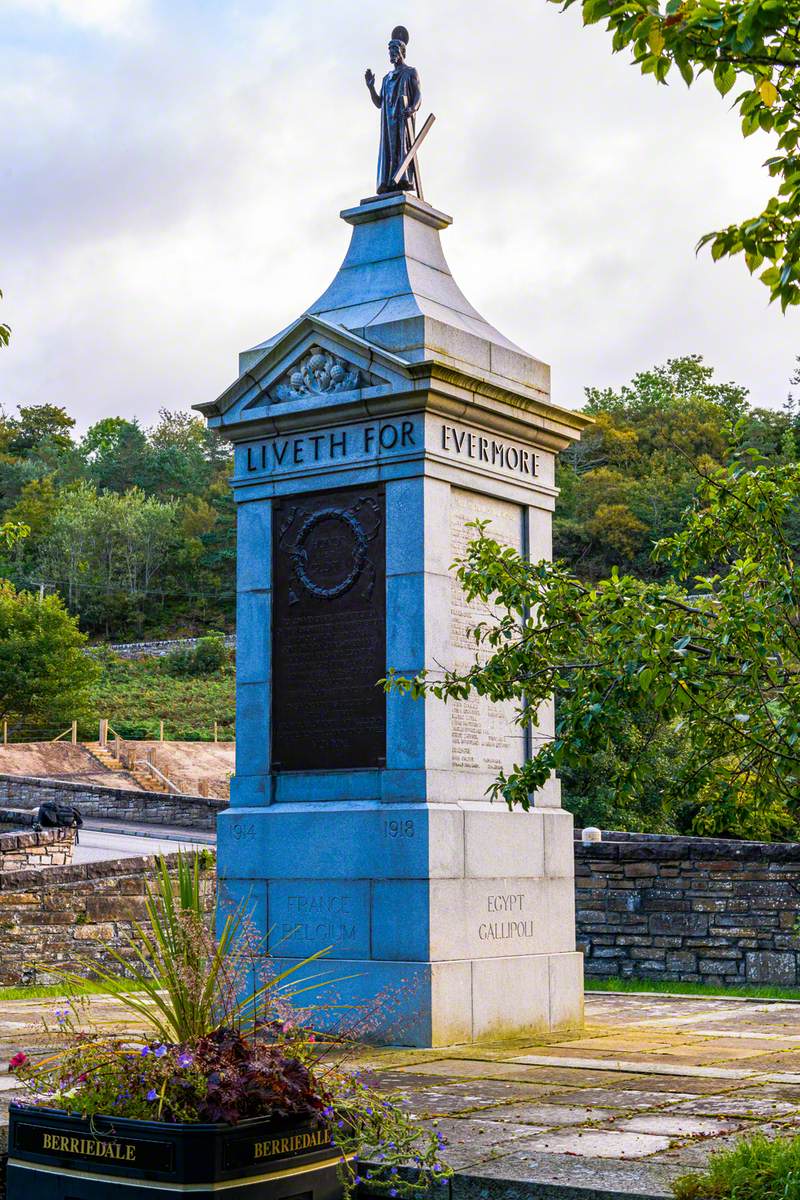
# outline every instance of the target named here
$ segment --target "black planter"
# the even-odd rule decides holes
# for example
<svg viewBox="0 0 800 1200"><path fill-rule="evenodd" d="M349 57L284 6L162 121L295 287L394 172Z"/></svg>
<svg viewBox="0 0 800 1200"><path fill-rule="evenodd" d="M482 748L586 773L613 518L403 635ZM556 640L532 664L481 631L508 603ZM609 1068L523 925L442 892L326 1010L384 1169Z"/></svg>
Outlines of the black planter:
<svg viewBox="0 0 800 1200"><path fill-rule="evenodd" d="M91 1121L57 1111L29 1106L12 1106L9 1111L9 1154L7 1170L7 1200L159 1200L168 1194L183 1194L199 1200L223 1197L227 1200L340 1200L342 1190L335 1170L339 1160L326 1127L313 1122L277 1122L266 1119L247 1120L235 1125L170 1124L121 1118L96 1117Z"/></svg>

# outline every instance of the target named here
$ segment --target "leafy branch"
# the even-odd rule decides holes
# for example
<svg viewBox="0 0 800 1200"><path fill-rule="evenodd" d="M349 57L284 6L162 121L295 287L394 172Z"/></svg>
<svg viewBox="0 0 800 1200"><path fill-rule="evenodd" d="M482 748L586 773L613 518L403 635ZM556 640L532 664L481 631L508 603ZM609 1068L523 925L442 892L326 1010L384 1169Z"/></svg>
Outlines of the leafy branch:
<svg viewBox="0 0 800 1200"><path fill-rule="evenodd" d="M742 89L733 102L739 113L744 138L760 130L777 136L777 152L764 163L775 183L775 192L761 213L700 237L697 249L710 245L713 260L742 254L750 273L760 272L760 280L769 288L771 300L779 300L783 310L800 302L800 36L800 11L796 0L668 0L663 10L658 0L562 0L565 9L580 1L585 25L605 22L615 53L630 47L635 65L664 84L674 66L688 87L702 74L709 73L718 92L724 97L738 84Z"/></svg>

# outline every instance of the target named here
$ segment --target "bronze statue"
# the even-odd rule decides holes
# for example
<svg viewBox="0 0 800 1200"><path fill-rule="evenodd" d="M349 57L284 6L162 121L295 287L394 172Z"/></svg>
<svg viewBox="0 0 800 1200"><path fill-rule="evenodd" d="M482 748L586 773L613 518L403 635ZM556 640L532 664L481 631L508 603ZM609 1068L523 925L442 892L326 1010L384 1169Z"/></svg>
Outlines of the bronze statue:
<svg viewBox="0 0 800 1200"><path fill-rule="evenodd" d="M418 71L405 62L409 33L403 26L393 29L389 47L389 56L394 68L384 77L379 93L375 88L375 76L370 68L365 73L365 80L373 102L381 111L381 134L377 178L377 193L381 194L403 190L416 192L421 195L416 160L413 155L399 178L395 178L409 155L415 140L415 117L421 102L421 89Z"/></svg>

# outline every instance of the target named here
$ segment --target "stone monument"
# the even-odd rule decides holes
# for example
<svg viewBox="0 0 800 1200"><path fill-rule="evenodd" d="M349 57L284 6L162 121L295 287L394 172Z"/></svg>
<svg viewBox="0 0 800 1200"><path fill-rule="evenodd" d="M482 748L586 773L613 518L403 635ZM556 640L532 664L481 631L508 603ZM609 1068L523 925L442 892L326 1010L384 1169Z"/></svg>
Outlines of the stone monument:
<svg viewBox="0 0 800 1200"><path fill-rule="evenodd" d="M284 330L240 356L240 377L215 401L197 407L235 447L234 492L238 507L237 754L230 806L219 818L218 872L223 899L247 903L278 961L293 961L331 945L327 970L336 981L304 995L324 1025L331 1002L372 1010L379 995L388 999L372 1022L377 1039L422 1047L576 1029L582 1022L582 956L575 951L572 818L561 809L558 782L553 778L526 813L487 802L486 790L500 768L519 762L531 749L509 710L476 697L456 704L384 693L376 684L391 666L406 674L466 664L473 652L466 629L484 614L467 604L450 567L470 538L468 521L489 517L494 534L535 559L550 555L555 454L579 436L588 419L550 404L548 367L510 342L473 309L452 277L439 240L452 218L400 187L340 213L353 232L344 263L323 295Z"/></svg>

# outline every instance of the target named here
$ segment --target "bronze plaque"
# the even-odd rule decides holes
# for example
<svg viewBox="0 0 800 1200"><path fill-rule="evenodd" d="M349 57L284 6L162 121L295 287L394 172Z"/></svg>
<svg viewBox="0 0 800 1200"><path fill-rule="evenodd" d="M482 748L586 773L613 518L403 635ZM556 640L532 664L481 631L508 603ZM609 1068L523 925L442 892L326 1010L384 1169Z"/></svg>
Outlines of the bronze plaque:
<svg viewBox="0 0 800 1200"><path fill-rule="evenodd" d="M273 510L272 745L272 766L277 771L377 767L385 765L386 699L377 681L386 675L385 594L385 496L380 484L362 488L331 491L274 502Z"/></svg>

